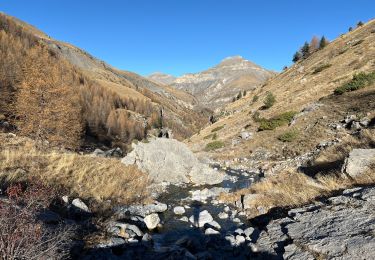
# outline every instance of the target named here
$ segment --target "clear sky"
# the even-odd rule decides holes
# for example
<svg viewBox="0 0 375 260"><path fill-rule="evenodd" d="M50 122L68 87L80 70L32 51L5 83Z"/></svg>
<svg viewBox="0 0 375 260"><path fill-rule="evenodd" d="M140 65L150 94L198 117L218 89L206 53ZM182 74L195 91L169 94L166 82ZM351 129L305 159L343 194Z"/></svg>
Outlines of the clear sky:
<svg viewBox="0 0 375 260"><path fill-rule="evenodd" d="M27 22L37 27L52 37L75 45L116 67L145 75L158 71L178 75L188 72L197 72L217 64L224 58L228 56L240 55L266 68L279 71L285 65L289 65L293 54L303 43L314 35L324 35L330 40L347 31L349 26L354 26L359 20L366 21L375 17L375 0L316 0L312 1L282 0L124 0L0 0L0 10Z"/></svg>

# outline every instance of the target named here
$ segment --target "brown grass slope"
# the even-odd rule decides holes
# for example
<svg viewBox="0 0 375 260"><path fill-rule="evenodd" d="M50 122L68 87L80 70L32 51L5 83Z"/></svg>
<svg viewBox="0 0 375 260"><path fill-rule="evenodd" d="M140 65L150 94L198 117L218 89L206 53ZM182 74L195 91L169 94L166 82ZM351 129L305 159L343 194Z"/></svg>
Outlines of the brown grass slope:
<svg viewBox="0 0 375 260"><path fill-rule="evenodd" d="M295 64L285 71L270 80L260 88L248 93L246 97L228 105L223 112L223 115L218 122L200 131L200 133L190 138L187 142L195 151L202 151L211 140L205 137L211 134L212 130L218 127L223 127L216 132L216 139L224 142L226 147L210 152L211 156L218 159L231 159L241 157L251 158L251 154L258 150L272 152L276 160L281 160L287 157L295 156L310 151L322 141L332 140L340 134L330 130L328 124L342 120L347 114L356 114L360 116L373 116L374 106L375 85L360 90L346 93L341 96L333 95L334 90L351 79L356 73L363 72L369 73L375 71L375 19L360 27L339 37L330 43L323 49L316 52L306 59ZM311 112L300 114L292 126L285 125L270 131L258 131L260 123L254 120L254 114L259 113L260 118L271 118L279 115L284 112L293 111L299 112L315 103L319 103L316 109ZM237 139L239 134L243 129L254 133L253 139L246 141L242 140L239 144L232 145L232 140ZM278 140L279 136L293 130L297 130L299 134L295 141L289 143ZM261 109L268 92L273 93L276 98L276 103L268 110ZM328 64L323 70L317 73L316 69ZM257 101L253 101L255 96L259 97Z"/></svg>

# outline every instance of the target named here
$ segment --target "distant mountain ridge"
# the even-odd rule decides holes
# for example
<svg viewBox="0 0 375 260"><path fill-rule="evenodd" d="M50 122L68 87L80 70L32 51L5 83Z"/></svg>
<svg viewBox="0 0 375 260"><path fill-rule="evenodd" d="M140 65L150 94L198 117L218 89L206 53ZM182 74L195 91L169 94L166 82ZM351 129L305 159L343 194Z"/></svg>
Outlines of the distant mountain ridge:
<svg viewBox="0 0 375 260"><path fill-rule="evenodd" d="M173 86L174 88L186 91L196 97L201 104L214 109L219 108L232 100L240 91L251 90L260 85L276 74L250 61L245 59L241 56L226 57L217 65L204 71L197 73L188 73L176 78L170 75L161 73L155 73L149 76L149 79L161 83Z"/></svg>

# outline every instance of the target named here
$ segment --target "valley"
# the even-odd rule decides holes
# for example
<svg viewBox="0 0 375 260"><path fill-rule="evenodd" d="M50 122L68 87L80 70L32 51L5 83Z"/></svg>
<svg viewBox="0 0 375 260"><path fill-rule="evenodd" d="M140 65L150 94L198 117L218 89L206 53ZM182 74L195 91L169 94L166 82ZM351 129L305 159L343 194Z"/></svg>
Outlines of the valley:
<svg viewBox="0 0 375 260"><path fill-rule="evenodd" d="M0 13L0 230L0 258L10 259L325 259L370 259L374 257L375 236L375 19L364 23L310 53L279 73L264 68L240 56L228 57L212 68L196 73L188 73L178 77L158 72L146 77L114 67L73 45L53 39L34 27L14 17Z"/></svg>

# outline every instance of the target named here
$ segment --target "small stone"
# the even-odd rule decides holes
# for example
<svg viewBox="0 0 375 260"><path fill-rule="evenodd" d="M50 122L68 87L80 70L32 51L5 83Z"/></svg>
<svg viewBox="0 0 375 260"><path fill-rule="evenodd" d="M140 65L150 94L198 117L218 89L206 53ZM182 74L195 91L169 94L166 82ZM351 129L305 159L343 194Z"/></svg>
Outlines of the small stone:
<svg viewBox="0 0 375 260"><path fill-rule="evenodd" d="M219 223L215 221L212 221L206 224L208 225L215 228L219 230L220 228L221 230L221 227Z"/></svg>
<svg viewBox="0 0 375 260"><path fill-rule="evenodd" d="M67 204L69 203L69 197L65 195L66 196L62 196L61 198L64 203Z"/></svg>
<svg viewBox="0 0 375 260"><path fill-rule="evenodd" d="M251 237L251 236L255 230L253 227L249 227L245 229L244 232L245 236L247 237Z"/></svg>
<svg viewBox="0 0 375 260"><path fill-rule="evenodd" d="M246 240L243 236L239 235L237 235L236 238L236 244L238 245L243 244Z"/></svg>
<svg viewBox="0 0 375 260"><path fill-rule="evenodd" d="M224 212L229 212L230 210L229 206L227 206L224 208Z"/></svg>
<svg viewBox="0 0 375 260"><path fill-rule="evenodd" d="M126 241L131 244L135 244L139 242L137 239L133 238L130 238Z"/></svg>
<svg viewBox="0 0 375 260"><path fill-rule="evenodd" d="M232 221L236 223L240 223L242 221L238 218L234 218Z"/></svg>
<svg viewBox="0 0 375 260"><path fill-rule="evenodd" d="M148 242L152 240L152 236L150 234L146 233L147 234L144 234L142 238L142 242Z"/></svg>
<svg viewBox="0 0 375 260"><path fill-rule="evenodd" d="M179 220L184 222L188 222L189 221L188 217L185 216L179 219Z"/></svg>
<svg viewBox="0 0 375 260"><path fill-rule="evenodd" d="M244 230L240 229L242 228L237 228L234 232L238 234L239 235L240 235L244 234Z"/></svg>
<svg viewBox="0 0 375 260"><path fill-rule="evenodd" d="M77 208L84 212L89 213L91 212L87 206L83 201L78 198L77 198L72 201L72 205Z"/></svg>
<svg viewBox="0 0 375 260"><path fill-rule="evenodd" d="M185 213L185 208L181 206L178 206L174 208L173 211L176 215L181 215Z"/></svg>
<svg viewBox="0 0 375 260"><path fill-rule="evenodd" d="M220 232L211 228L207 228L205 231L205 235L215 235L220 234Z"/></svg>
<svg viewBox="0 0 375 260"><path fill-rule="evenodd" d="M218 215L219 218L222 219L227 219L229 217L227 213L223 212L220 212Z"/></svg>
<svg viewBox="0 0 375 260"><path fill-rule="evenodd" d="M160 222L160 219L157 213L153 213L149 215L147 215L144 219L144 221L148 229L151 230L155 229Z"/></svg>

